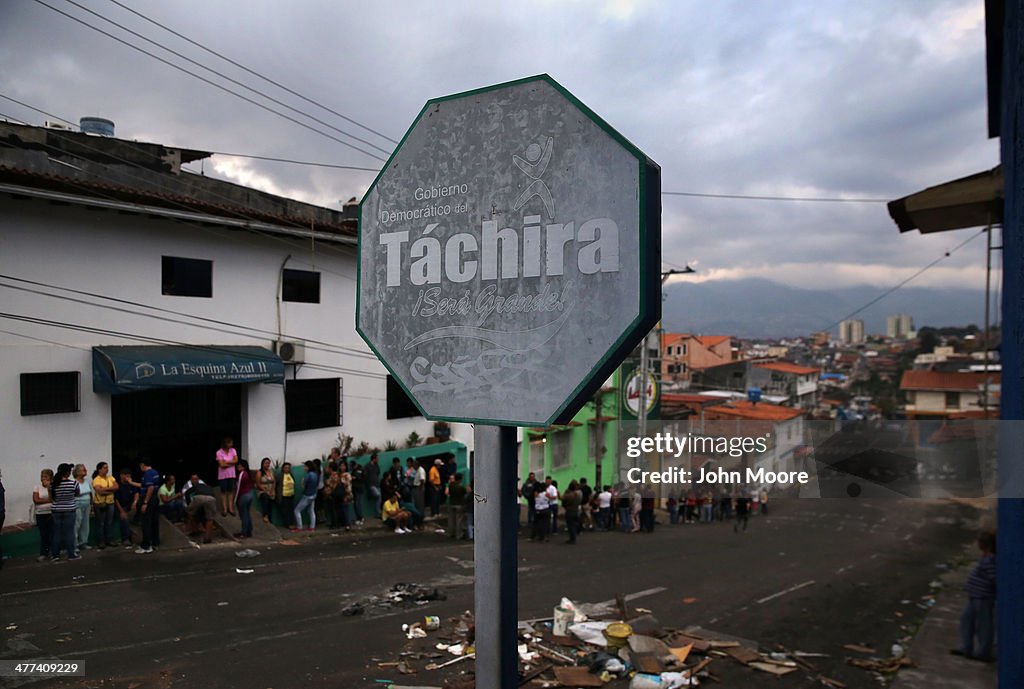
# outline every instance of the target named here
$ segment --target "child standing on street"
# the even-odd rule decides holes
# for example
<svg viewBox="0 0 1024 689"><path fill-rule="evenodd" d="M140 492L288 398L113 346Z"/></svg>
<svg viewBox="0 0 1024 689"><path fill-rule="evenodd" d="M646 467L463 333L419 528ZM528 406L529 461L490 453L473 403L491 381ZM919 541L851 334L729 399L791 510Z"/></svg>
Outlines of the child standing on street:
<svg viewBox="0 0 1024 689"><path fill-rule="evenodd" d="M977 543L982 555L978 563L969 575L965 586L969 599L961 617L960 626L961 647L951 653L984 662L992 662L994 641L994 619L996 592L996 534L991 532L984 532L979 535ZM975 648L975 638L979 644Z"/></svg>

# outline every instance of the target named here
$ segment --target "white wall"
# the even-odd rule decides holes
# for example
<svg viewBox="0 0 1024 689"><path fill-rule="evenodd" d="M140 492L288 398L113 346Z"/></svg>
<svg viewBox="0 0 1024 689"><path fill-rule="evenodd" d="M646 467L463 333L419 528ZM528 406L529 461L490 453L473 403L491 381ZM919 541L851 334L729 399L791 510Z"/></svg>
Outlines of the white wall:
<svg viewBox="0 0 1024 689"><path fill-rule="evenodd" d="M427 438L433 425L421 417L386 422L385 370L354 331L355 275L354 248L152 218L0 197L0 273L214 319L222 326L121 304L128 313L0 287L0 311L191 344L272 346L277 330L278 279L283 260L290 254L286 267L321 272L321 304L280 303L282 339L322 341L332 352L306 347L306 363L296 371L299 378L342 377L343 426L288 434L285 454L283 389L280 385L247 385L243 397L243 441L247 455L304 460L326 453L341 432L373 444L404 440L412 430ZM71 457L89 464L110 458L110 397L92 392L91 351L92 345L149 344L106 334L93 334L0 318L0 344L0 437L5 445L0 464L7 492L9 523L27 518L30 493L40 469ZM19 373L80 370L81 374L81 409L80 413L21 417ZM213 297L209 299L161 295L161 257L165 255L213 260ZM48 293L97 303L104 300L1 279L0 283L17 284ZM471 427L454 423L452 437L472 447ZM238 330L232 323L272 331L264 335ZM316 366L346 369L342 372L315 370ZM180 319L188 324L166 322L161 318Z"/></svg>

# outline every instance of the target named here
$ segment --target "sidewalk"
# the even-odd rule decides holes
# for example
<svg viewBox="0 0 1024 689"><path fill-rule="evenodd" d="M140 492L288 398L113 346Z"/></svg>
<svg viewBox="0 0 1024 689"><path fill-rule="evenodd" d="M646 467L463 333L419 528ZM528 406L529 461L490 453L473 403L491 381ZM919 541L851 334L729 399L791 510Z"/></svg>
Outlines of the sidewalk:
<svg viewBox="0 0 1024 689"><path fill-rule="evenodd" d="M901 669L890 689L995 689L997 682L996 663L987 664L952 655L949 651L959 646L959 619L967 599L963 586L971 569L976 563L972 560L969 565L945 574L942 578L945 586L936 598L936 603L929 612L908 650L908 655L914 662L916 667Z"/></svg>

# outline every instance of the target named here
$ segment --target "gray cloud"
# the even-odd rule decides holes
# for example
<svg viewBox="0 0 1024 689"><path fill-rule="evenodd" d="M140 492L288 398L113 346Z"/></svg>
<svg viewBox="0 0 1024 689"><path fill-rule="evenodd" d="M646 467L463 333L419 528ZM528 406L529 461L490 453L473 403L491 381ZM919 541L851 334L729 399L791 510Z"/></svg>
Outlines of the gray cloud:
<svg viewBox="0 0 1024 689"><path fill-rule="evenodd" d="M394 138L399 138L428 98L547 71L662 165L664 189L726 193L892 198L997 164L997 146L986 139L983 4L980 0L898 4L876 1L824 7L820 3L576 2L533 1L496 5L468 2L198 2L162 3L150 0L132 7ZM182 146L370 166L380 163L240 101L83 28L33 2L0 3L0 90L71 119L94 113L116 120L119 136L151 139ZM864 266L873 279L927 263L967 235L900 237L882 205L782 203L665 197L664 254L675 263L699 259L701 271L742 271L796 284L824 264ZM328 205L361 194L374 175L253 161L213 160L221 174ZM276 90L159 31L104 0L81 0L86 6L358 135L386 143ZM979 266L981 251L964 249L947 262L962 271ZM43 117L0 100L0 111L38 124ZM46 0L69 14L87 16L62 0Z"/></svg>

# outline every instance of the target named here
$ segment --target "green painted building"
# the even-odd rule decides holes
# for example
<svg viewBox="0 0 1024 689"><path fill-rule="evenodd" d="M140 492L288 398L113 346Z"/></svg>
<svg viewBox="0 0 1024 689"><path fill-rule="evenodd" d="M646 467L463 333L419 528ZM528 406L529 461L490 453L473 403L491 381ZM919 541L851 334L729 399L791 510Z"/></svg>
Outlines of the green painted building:
<svg viewBox="0 0 1024 689"><path fill-rule="evenodd" d="M520 460L520 474L523 481L531 470L539 477L551 476L564 491L571 480L585 477L591 486L596 485L600 466L600 482L607 484L616 482L618 475L618 458L617 451L619 432L618 423L621 369L617 371L568 424L541 428L524 429ZM597 460L600 455L600 465Z"/></svg>

